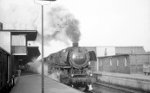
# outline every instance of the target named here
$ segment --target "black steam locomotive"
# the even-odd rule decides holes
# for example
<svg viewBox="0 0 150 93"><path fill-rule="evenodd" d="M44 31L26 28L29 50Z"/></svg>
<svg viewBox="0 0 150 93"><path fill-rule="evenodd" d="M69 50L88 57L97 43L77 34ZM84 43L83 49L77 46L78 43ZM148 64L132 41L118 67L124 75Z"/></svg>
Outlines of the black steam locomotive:
<svg viewBox="0 0 150 93"><path fill-rule="evenodd" d="M56 70L61 72L60 75L60 82L66 84L75 88L81 89L86 91L87 90L91 90L93 80L94 80L90 66L90 62L96 61L96 55L94 51L88 51L86 48L82 47L78 47L78 43L73 43L73 47L69 47L60 51L56 53L54 53L45 58L45 62L48 64L49 68L49 73L52 73Z"/></svg>

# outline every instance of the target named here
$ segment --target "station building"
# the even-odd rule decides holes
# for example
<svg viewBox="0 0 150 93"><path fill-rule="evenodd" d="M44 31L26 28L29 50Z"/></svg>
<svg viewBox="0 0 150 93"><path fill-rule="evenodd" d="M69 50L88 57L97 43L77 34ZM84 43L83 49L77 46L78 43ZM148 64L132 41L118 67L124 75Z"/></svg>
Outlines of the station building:
<svg viewBox="0 0 150 93"><path fill-rule="evenodd" d="M143 72L143 65L149 63L150 63L150 54L124 54L120 55L108 56L102 57L98 57L98 71L104 71L108 72L123 73L130 74L137 73L142 74Z"/></svg>
<svg viewBox="0 0 150 93"><path fill-rule="evenodd" d="M3 25L4 24L0 23L0 47L10 54L11 55L13 56L11 57L14 61L18 68L19 68L20 65L24 65L29 62L35 57L35 58L39 56L40 54L38 47L39 46L30 46L29 47L28 42L33 41L35 41L37 36L37 31L35 30L9 30L3 29Z"/></svg>
<svg viewBox="0 0 150 93"><path fill-rule="evenodd" d="M85 47L90 51L92 50L96 52L97 60L97 61L91 63L92 70L95 71L101 71L117 73L124 73L128 74L137 73L143 73L143 65L148 64L150 64L150 53L147 53L142 46L116 46L118 47L112 46L101 46L97 47Z"/></svg>
<svg viewBox="0 0 150 93"><path fill-rule="evenodd" d="M104 51L100 53L97 50L98 55L97 53L97 58L98 60L96 66L97 64L97 71L104 71L108 72L123 73L129 74L136 73L143 73L143 65L146 64L150 64L150 54L145 52L144 48L141 46L129 46L125 47L106 47L100 48L99 46L99 50L103 50Z"/></svg>

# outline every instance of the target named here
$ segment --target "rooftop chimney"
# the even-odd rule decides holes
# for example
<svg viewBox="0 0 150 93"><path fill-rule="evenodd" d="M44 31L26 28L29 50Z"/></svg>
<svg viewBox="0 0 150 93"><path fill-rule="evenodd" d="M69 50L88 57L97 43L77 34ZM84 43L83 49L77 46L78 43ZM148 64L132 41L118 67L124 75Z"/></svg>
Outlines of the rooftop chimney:
<svg viewBox="0 0 150 93"><path fill-rule="evenodd" d="M0 21L0 30L3 30L3 25Z"/></svg>
<svg viewBox="0 0 150 93"><path fill-rule="evenodd" d="M73 43L73 47L78 47L78 43Z"/></svg>

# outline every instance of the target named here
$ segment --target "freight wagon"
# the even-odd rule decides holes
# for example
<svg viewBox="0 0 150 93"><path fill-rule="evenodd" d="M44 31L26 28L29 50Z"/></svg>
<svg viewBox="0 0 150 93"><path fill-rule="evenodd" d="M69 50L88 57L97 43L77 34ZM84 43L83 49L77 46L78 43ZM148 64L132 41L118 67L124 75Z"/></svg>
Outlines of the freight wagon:
<svg viewBox="0 0 150 93"><path fill-rule="evenodd" d="M7 53L4 49L0 48L0 93L7 93L14 85L15 79L15 75L14 70L15 72L14 68L15 68L12 58L13 60L13 56L11 56L8 52Z"/></svg>

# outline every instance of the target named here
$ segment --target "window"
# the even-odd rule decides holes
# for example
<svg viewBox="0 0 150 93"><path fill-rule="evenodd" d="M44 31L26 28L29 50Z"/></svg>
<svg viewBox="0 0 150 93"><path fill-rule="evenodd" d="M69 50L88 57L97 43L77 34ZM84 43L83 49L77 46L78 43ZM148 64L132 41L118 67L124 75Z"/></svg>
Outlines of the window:
<svg viewBox="0 0 150 93"><path fill-rule="evenodd" d="M110 57L110 66L112 66L112 59Z"/></svg>
<svg viewBox="0 0 150 93"><path fill-rule="evenodd" d="M26 35L22 34L23 35L12 35L12 54L15 55L27 55L26 41Z"/></svg>
<svg viewBox="0 0 150 93"><path fill-rule="evenodd" d="M127 58L125 57L124 65L127 66Z"/></svg>
<svg viewBox="0 0 150 93"><path fill-rule="evenodd" d="M12 46L26 46L26 39L25 35L12 35Z"/></svg>
<svg viewBox="0 0 150 93"><path fill-rule="evenodd" d="M117 58L117 66L119 66L119 60Z"/></svg>

